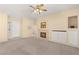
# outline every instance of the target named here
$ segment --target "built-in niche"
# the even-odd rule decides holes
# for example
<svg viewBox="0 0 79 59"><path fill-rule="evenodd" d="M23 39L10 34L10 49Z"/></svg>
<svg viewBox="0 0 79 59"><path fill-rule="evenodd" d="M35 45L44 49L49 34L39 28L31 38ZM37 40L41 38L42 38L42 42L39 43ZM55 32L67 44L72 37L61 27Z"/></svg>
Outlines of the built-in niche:
<svg viewBox="0 0 79 59"><path fill-rule="evenodd" d="M46 32L40 32L40 37L45 38L46 38Z"/></svg>
<svg viewBox="0 0 79 59"><path fill-rule="evenodd" d="M41 24L41 28L46 28L46 22L41 22L40 26Z"/></svg>
<svg viewBox="0 0 79 59"><path fill-rule="evenodd" d="M78 28L78 16L72 16L68 17L68 28L72 28L73 29L74 28Z"/></svg>

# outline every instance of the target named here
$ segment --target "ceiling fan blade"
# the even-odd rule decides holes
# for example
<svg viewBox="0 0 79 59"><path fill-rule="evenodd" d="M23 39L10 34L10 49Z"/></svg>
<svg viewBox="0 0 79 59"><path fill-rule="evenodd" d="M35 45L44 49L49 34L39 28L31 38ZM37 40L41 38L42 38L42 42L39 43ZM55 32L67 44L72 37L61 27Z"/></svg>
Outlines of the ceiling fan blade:
<svg viewBox="0 0 79 59"><path fill-rule="evenodd" d="M28 6L31 7L34 9L36 8L32 6Z"/></svg>
<svg viewBox="0 0 79 59"><path fill-rule="evenodd" d="M36 8L40 8L44 6L43 4L40 4L36 5Z"/></svg>
<svg viewBox="0 0 79 59"><path fill-rule="evenodd" d="M42 11L48 11L46 9L42 9Z"/></svg>
<svg viewBox="0 0 79 59"><path fill-rule="evenodd" d="M40 5L36 5L36 8L39 9L40 7Z"/></svg>
<svg viewBox="0 0 79 59"><path fill-rule="evenodd" d="M40 6L44 6L44 4L40 4Z"/></svg>

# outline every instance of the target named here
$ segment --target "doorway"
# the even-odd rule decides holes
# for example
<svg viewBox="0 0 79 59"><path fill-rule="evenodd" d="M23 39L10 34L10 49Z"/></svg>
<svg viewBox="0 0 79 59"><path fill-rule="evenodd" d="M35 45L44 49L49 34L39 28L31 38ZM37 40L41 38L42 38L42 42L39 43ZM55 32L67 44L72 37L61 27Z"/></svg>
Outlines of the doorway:
<svg viewBox="0 0 79 59"><path fill-rule="evenodd" d="M8 23L9 26L8 31L8 38L11 39L16 38L20 38L20 31L21 29L20 22L21 21L17 20L13 19L15 20L10 20Z"/></svg>

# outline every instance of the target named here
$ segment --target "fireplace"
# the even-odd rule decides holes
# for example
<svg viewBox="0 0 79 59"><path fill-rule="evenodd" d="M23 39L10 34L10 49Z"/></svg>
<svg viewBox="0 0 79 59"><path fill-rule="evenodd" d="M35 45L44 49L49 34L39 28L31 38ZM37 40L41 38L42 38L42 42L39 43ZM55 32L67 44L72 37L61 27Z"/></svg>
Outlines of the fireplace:
<svg viewBox="0 0 79 59"><path fill-rule="evenodd" d="M40 32L40 37L45 38L46 38L46 32Z"/></svg>

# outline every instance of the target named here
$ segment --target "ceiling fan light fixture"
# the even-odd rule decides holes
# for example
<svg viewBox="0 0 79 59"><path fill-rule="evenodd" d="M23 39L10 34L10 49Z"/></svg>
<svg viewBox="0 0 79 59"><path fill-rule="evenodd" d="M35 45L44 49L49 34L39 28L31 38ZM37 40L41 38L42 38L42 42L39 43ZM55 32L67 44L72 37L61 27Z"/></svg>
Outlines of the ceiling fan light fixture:
<svg viewBox="0 0 79 59"><path fill-rule="evenodd" d="M41 9L40 12L43 12Z"/></svg>
<svg viewBox="0 0 79 59"><path fill-rule="evenodd" d="M34 11L35 13L40 11L38 10L40 9L35 9Z"/></svg>
<svg viewBox="0 0 79 59"><path fill-rule="evenodd" d="M36 9L36 11L39 11L39 9Z"/></svg>
<svg viewBox="0 0 79 59"><path fill-rule="evenodd" d="M42 4L38 5L35 6L37 7L29 6L33 8L35 13L39 13L39 14L44 11L47 11L47 9L44 9L44 5Z"/></svg>
<svg viewBox="0 0 79 59"><path fill-rule="evenodd" d="M33 11L36 13L37 12L44 12L41 10L37 9Z"/></svg>

